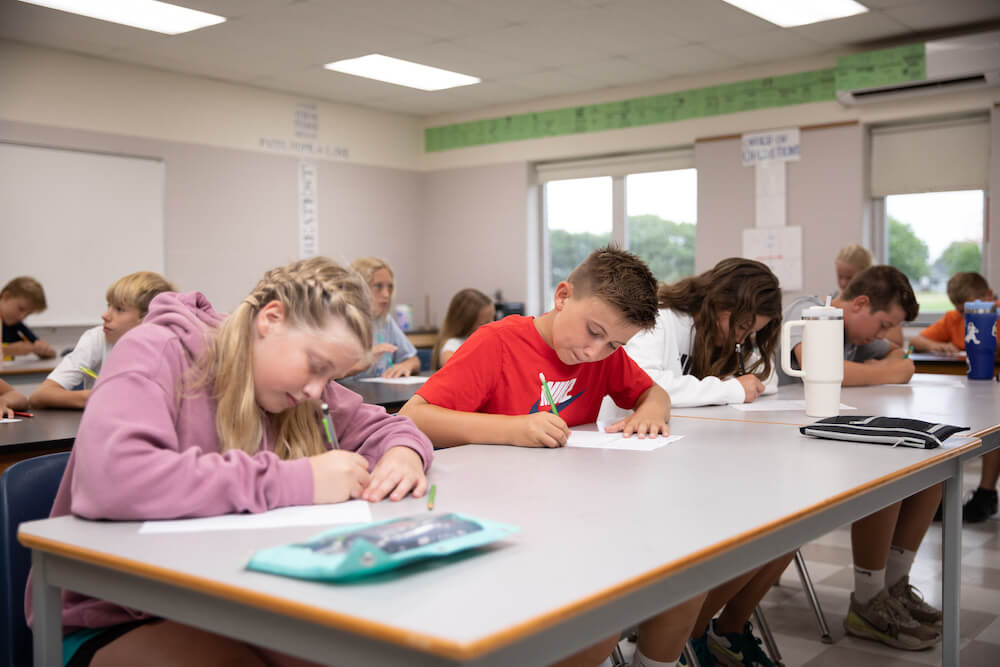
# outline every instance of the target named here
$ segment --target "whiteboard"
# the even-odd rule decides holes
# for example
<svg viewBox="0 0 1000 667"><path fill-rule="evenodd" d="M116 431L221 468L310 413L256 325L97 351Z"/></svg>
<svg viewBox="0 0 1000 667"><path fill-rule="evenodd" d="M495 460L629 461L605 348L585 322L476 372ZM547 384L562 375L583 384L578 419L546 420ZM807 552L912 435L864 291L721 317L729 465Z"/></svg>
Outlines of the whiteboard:
<svg viewBox="0 0 1000 667"><path fill-rule="evenodd" d="M95 325L106 307L105 296L108 286L123 275L144 269L166 275L164 232L164 165L161 160L5 143L0 143L0 287L16 275L31 275L41 282L45 290L48 307L45 312L28 317L28 326Z"/></svg>

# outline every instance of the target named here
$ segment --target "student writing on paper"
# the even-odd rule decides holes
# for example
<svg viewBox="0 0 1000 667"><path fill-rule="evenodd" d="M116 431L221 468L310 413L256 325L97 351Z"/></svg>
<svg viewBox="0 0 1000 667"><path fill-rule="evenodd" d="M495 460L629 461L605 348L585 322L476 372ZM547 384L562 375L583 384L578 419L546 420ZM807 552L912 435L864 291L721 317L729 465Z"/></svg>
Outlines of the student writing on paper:
<svg viewBox="0 0 1000 667"><path fill-rule="evenodd" d="M762 394L777 392L773 357L781 327L781 293L778 279L765 264L748 259L728 258L702 274L658 287L659 311L655 328L635 335L626 346L626 351L670 396L673 406L692 406L752 402ZM701 608L690 639L703 664L717 660L729 665L739 655L750 664L771 665L751 629L750 615L793 558L793 551L710 591ZM622 411L605 398L599 420L607 422L620 417Z"/></svg>
<svg viewBox="0 0 1000 667"><path fill-rule="evenodd" d="M217 313L200 293L162 293L152 300L146 320L117 343L89 400L51 515L120 520L172 519L269 510L289 506L340 502L352 498L375 501L423 495L427 487L425 472L433 457L430 443L407 418L391 416L335 383L371 346L371 305L366 284L356 273L318 257L271 270L227 318ZM84 659L98 650L107 664L143 664L165 655L171 664L301 664L273 652L67 591L63 596L64 654L84 651ZM327 403L341 449L332 450L321 424L320 403ZM25 606L31 619L30 581Z"/></svg>
<svg viewBox="0 0 1000 667"><path fill-rule="evenodd" d="M350 371L348 379L356 379L381 376L390 378L411 375L420 372L420 363L416 349L399 327L391 315L392 303L395 290L395 280L392 270L386 261L375 257L364 257L353 261L352 266L367 282L371 291L374 335L373 339L374 343L368 352Z"/></svg>
<svg viewBox="0 0 1000 667"><path fill-rule="evenodd" d="M8 383L0 378L0 418L13 418L13 410L28 410L28 399L16 390Z"/></svg>
<svg viewBox="0 0 1000 667"><path fill-rule="evenodd" d="M36 279L26 276L20 276L9 281L0 292L0 320L2 320L2 338L3 354L5 359L34 353L41 359L56 357L56 351L46 342L38 338L31 329L24 324L24 320L31 314L42 312L48 307L43 287Z"/></svg>
<svg viewBox="0 0 1000 667"><path fill-rule="evenodd" d="M494 321L495 309L492 299L477 289L467 288L456 293L451 300L432 354L431 368L435 371L444 365L465 340L482 325Z"/></svg>
<svg viewBox="0 0 1000 667"><path fill-rule="evenodd" d="M646 265L636 255L611 247L595 251L555 288L553 309L539 317L510 316L479 328L404 406L400 413L411 417L438 446L449 447L471 442L555 448L565 445L571 426L595 422L604 395L610 395L621 407L634 408L634 413L607 428L611 431L642 437L666 434L670 398L621 349L638 331L652 329L656 320L656 281ZM635 664L648 659L673 663L677 660L703 600L704 594L641 623ZM559 664L597 665L609 654L618 639L617 634L595 644Z"/></svg>
<svg viewBox="0 0 1000 667"><path fill-rule="evenodd" d="M161 292L175 291L174 287L160 275L154 272L142 271L122 277L110 286L106 294L107 308L101 317L103 323L84 332L71 353L62 358L59 364L39 387L31 395L31 404L36 407L84 408L91 392L95 380L84 369L98 374L113 345L130 330L139 324L147 314L150 301Z"/></svg>

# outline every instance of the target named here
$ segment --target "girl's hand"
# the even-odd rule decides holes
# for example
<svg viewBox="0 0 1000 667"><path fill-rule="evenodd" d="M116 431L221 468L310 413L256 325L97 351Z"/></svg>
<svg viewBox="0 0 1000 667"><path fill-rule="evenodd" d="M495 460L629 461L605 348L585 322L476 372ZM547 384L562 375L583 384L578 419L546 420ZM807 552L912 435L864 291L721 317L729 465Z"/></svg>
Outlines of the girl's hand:
<svg viewBox="0 0 1000 667"><path fill-rule="evenodd" d="M556 448L564 446L570 434L570 430L565 421L550 411L542 411L532 414L512 417L513 428L511 435L511 443L518 446Z"/></svg>
<svg viewBox="0 0 1000 667"><path fill-rule="evenodd" d="M633 414L605 428L606 432L611 433L622 432L625 437L630 437L634 432L640 438L650 437L665 436L669 435L669 427L662 415L656 416L644 414L642 410L636 410Z"/></svg>
<svg viewBox="0 0 1000 667"><path fill-rule="evenodd" d="M382 373L382 377L387 378L393 378L407 376L411 375L411 370L409 366L402 364L396 364L391 366L390 366Z"/></svg>
<svg viewBox="0 0 1000 667"><path fill-rule="evenodd" d="M4 401L0 398L0 418L14 418L13 409L6 405Z"/></svg>
<svg viewBox="0 0 1000 667"><path fill-rule="evenodd" d="M369 481L360 498L372 502L378 502L388 495L392 501L400 501L410 492L415 497L423 496L427 488L427 481L423 469L423 461L419 454L411 448L403 446L395 446L388 450L376 464Z"/></svg>
<svg viewBox="0 0 1000 667"><path fill-rule="evenodd" d="M325 504L342 502L351 498L359 498L372 477L368 472L368 463L365 458L354 452L332 450L308 458L312 469L314 486L313 504Z"/></svg>
<svg viewBox="0 0 1000 667"><path fill-rule="evenodd" d="M376 345L371 348L371 355L373 359L377 359L380 354L393 354L397 350L397 346L386 342L376 344Z"/></svg>
<svg viewBox="0 0 1000 667"><path fill-rule="evenodd" d="M736 377L742 386L745 393L745 403L751 403L757 399L765 391L765 385L754 375L748 374Z"/></svg>

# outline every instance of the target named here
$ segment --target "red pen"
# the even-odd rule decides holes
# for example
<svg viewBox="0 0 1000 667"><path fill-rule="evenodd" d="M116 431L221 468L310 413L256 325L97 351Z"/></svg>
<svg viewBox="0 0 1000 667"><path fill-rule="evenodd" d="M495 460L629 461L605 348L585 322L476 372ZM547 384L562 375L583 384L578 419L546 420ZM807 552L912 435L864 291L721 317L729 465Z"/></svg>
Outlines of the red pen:
<svg viewBox="0 0 1000 667"><path fill-rule="evenodd" d="M30 418L34 417L34 414L32 413L16 411L12 411L15 416L26 417Z"/></svg>

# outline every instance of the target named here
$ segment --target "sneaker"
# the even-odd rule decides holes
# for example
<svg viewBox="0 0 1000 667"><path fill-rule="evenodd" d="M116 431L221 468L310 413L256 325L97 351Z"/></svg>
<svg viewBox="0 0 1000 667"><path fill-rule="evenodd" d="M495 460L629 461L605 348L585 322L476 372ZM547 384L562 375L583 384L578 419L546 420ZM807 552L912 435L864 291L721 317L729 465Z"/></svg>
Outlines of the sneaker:
<svg viewBox="0 0 1000 667"><path fill-rule="evenodd" d="M857 637L878 641L891 647L907 650L923 650L941 642L941 633L931 627L923 625L913 619L901 603L890 597L886 589L864 604L859 603L852 592L848 616L844 619L844 626L847 633Z"/></svg>
<svg viewBox="0 0 1000 667"><path fill-rule="evenodd" d="M693 650L700 667L715 667L720 663L717 663L709 649L708 642L707 633L700 637L689 641L689 645ZM683 653L677 663L678 667L687 667L688 663Z"/></svg>
<svg viewBox="0 0 1000 667"><path fill-rule="evenodd" d="M962 511L963 521L971 523L976 523L983 522L998 512L998 494L996 490L990 490L979 487L974 492L971 498L963 507Z"/></svg>
<svg viewBox="0 0 1000 667"><path fill-rule="evenodd" d="M913 586L909 582L909 578L907 574L888 589L890 597L901 603L904 608L910 613L911 617L919 623L930 626L939 631L942 626L943 616L942 612L924 601L922 594Z"/></svg>
<svg viewBox="0 0 1000 667"><path fill-rule="evenodd" d="M715 631L715 623L713 619L710 633L708 632L708 646L718 665L729 667L775 667L775 663L765 654L761 647L762 640L754 636L751 622L746 623L742 633L734 633L720 634Z"/></svg>

